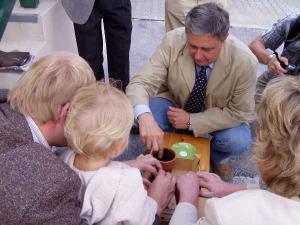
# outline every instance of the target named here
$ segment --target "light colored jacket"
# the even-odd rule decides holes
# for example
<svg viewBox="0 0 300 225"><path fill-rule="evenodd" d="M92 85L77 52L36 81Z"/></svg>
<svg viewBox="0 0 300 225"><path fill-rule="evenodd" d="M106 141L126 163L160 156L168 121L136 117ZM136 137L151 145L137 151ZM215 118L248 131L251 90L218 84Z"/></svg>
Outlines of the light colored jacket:
<svg viewBox="0 0 300 225"><path fill-rule="evenodd" d="M85 219L89 224L106 225L119 225L123 224L130 225L151 225L154 221L157 208L157 203L151 198L147 196L147 192L144 188L142 178L139 170L120 162L112 162L107 166L94 171L83 171L79 170L73 166L74 162L75 153L71 151L67 151L61 158L78 174L82 182L82 187L80 197L83 203L81 214L81 218Z"/></svg>
<svg viewBox="0 0 300 225"><path fill-rule="evenodd" d="M193 211L195 207L190 204L184 203L182 206L181 204L177 205L181 208L176 208L170 225L182 225L180 224L189 225L293 225L300 224L300 204L299 197L296 197L289 199L265 190L253 189L252 190L248 190L237 192L222 198L216 198L210 199L206 202L205 211L205 217L201 218L196 222L192 222L191 218L195 218L195 215L186 217L187 212Z"/></svg>
<svg viewBox="0 0 300 225"><path fill-rule="evenodd" d="M84 24L88 19L92 11L95 1L96 0L62 0L62 4L67 14L74 23L80 24Z"/></svg>
<svg viewBox="0 0 300 225"><path fill-rule="evenodd" d="M0 90L0 178L0 224L11 225L37 224L50 225L58 224L63 225L73 225L80 224L80 216L81 205L77 197L80 187L80 178L52 152L39 143L35 143L29 126L24 116L11 108L7 101L7 91Z"/></svg>
<svg viewBox="0 0 300 225"><path fill-rule="evenodd" d="M196 113L190 115L192 125L195 136L237 126L241 123L251 121L254 114L254 97L256 77L256 69L257 59L251 52L246 45L231 35L229 35L224 44L218 58L214 64L208 82L205 101L206 109L204 112ZM150 96L157 96L169 99L175 103L178 107L183 108L193 88L195 81L195 64L187 49L186 42L186 36L184 28L178 28L167 33L161 43L147 63L142 66L136 73L127 88L126 93L134 106L141 104L148 105Z"/></svg>

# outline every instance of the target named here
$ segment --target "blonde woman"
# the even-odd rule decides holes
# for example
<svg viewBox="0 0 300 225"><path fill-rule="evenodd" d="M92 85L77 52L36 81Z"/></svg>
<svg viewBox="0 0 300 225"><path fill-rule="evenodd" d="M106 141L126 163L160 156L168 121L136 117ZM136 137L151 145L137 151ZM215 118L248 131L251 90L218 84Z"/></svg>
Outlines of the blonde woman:
<svg viewBox="0 0 300 225"><path fill-rule="evenodd" d="M180 192L180 203L177 207L170 225L182 224L215 225L223 224L221 225L268 225L272 224L281 225L291 225L300 224L300 144L300 81L299 77L286 77L275 80L265 90L260 104L258 108L257 117L258 128L257 131L257 139L254 146L254 155L256 159L258 170L260 171L262 180L266 186L267 190L256 189L240 191L223 198L214 198L207 201L205 209L205 217L197 220L196 202L199 192L199 183L197 175L191 173L178 178L177 186Z"/></svg>
<svg viewBox="0 0 300 225"><path fill-rule="evenodd" d="M120 162L115 162L111 159L121 154L126 148L128 143L129 133L134 119L132 107L129 101L123 92L106 84L100 83L85 87L80 89L72 101L68 113L66 120L65 132L68 143L72 150L63 155L63 160L78 174L81 179L82 183L80 198L83 202L81 214L81 218L86 220L90 224L96 224L111 225L116 224L149 225L153 223L157 213L158 217L169 201L175 185L175 179L171 175L160 170L156 178L149 187L148 191L149 197L143 185L143 180L139 170Z"/></svg>

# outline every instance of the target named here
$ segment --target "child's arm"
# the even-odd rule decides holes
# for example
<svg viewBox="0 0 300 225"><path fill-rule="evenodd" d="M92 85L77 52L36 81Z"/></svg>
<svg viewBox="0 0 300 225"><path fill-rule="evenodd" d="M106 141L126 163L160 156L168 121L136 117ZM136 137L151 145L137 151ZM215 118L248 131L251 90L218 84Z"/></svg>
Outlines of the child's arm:
<svg viewBox="0 0 300 225"><path fill-rule="evenodd" d="M158 172L159 171L157 170L162 168L160 162L150 154L144 155L141 154L134 160L125 161L123 162L132 167L134 167L140 170L141 171L145 172L145 171L149 172L155 176L156 176Z"/></svg>
<svg viewBox="0 0 300 225"><path fill-rule="evenodd" d="M112 215L115 221L115 224L122 223L130 225L146 225L153 224L158 207L157 206L157 202L148 196L147 192L144 188L142 178L139 171L134 168L129 168L124 170L120 184L119 189L116 194L115 201L112 211Z"/></svg>
<svg viewBox="0 0 300 225"><path fill-rule="evenodd" d="M116 218L116 223L120 223L122 222L129 225L146 225L153 224L156 215L160 216L160 214L167 205L169 201L174 193L176 179L169 174L162 170L159 171L157 176L148 189L149 197L144 187L142 182L142 178L138 170L131 168L124 171L123 178L120 184L120 188L116 197L116 204L118 207Z"/></svg>

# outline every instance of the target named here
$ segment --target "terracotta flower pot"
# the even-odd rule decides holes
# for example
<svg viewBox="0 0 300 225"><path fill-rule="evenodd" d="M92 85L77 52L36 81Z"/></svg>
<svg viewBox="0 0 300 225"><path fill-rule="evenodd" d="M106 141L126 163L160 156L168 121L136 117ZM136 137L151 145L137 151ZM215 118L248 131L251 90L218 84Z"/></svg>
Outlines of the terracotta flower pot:
<svg viewBox="0 0 300 225"><path fill-rule="evenodd" d="M172 170L175 166L176 154L173 150L166 148L164 148L163 154L162 158L158 158L158 153L155 153L153 156L160 161L161 164L163 169L167 172L171 172Z"/></svg>

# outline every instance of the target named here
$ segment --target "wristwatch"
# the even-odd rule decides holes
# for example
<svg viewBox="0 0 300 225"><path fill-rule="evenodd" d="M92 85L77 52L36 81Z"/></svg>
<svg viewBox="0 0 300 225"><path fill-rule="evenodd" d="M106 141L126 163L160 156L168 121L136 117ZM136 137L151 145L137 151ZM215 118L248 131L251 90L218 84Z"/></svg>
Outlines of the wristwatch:
<svg viewBox="0 0 300 225"><path fill-rule="evenodd" d="M266 65L270 64L269 63L275 55L274 54L273 52L272 54L268 55L268 59Z"/></svg>

